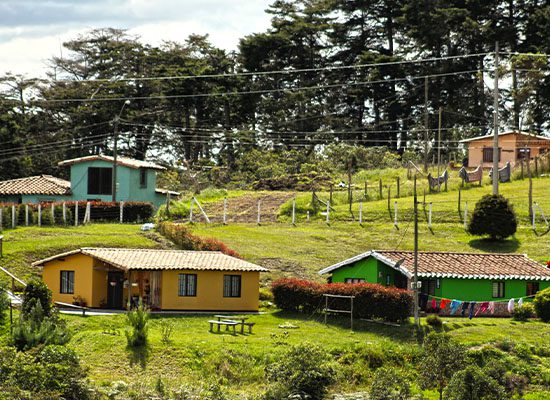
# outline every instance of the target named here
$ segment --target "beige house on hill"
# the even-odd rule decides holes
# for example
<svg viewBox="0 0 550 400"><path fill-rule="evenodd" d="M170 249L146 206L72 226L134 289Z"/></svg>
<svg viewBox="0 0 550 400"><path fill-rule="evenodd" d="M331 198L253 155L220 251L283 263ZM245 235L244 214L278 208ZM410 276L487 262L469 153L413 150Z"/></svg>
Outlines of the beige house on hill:
<svg viewBox="0 0 550 400"><path fill-rule="evenodd" d="M514 131L508 131L499 134L499 167L503 167L508 161L513 166L522 160L532 159L539 155L550 151L550 137L533 135L526 132ZM462 140L459 142L464 144L468 150L468 163L469 167L474 167L481 165L485 168L492 168L493 158L493 134L489 135Z"/></svg>

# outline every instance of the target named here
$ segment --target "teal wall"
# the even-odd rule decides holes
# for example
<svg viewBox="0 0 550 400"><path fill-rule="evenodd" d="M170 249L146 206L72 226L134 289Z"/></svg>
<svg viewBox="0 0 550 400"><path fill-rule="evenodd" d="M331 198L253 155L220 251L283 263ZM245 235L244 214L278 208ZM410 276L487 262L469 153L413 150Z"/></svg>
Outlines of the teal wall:
<svg viewBox="0 0 550 400"><path fill-rule="evenodd" d="M0 196L0 203L24 203L22 204L31 203L47 202L58 201L66 201L72 198L69 196L62 196L34 195L17 195L15 196Z"/></svg>
<svg viewBox="0 0 550 400"><path fill-rule="evenodd" d="M483 279L472 279L440 278L440 288L436 286L434 296L465 301L486 301L499 300L492 297L492 284L493 280ZM344 282L346 278L362 278L367 282L385 285L388 274L390 277L390 285L395 285L395 277L402 274L401 273L372 257L367 257L369 258L358 261L351 265L340 268L332 272L332 282ZM504 280L505 284L505 288L504 299L517 298L526 296L527 283L532 281L518 280ZM550 281L538 281L540 291L550 286ZM423 288L427 288L427 279L421 279Z"/></svg>

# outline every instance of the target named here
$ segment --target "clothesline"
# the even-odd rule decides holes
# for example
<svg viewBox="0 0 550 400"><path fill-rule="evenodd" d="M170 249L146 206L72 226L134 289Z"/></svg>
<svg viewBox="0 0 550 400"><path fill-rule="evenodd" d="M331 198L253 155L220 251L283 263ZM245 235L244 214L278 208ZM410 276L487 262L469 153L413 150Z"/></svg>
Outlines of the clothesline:
<svg viewBox="0 0 550 400"><path fill-rule="evenodd" d="M465 301L452 298L444 297L440 297L432 295L426 294L429 298L433 298L441 300L443 299L452 300L456 300L462 302L469 302L469 303L473 302L480 303L484 302L491 301L495 303L500 303L500 302L504 303L508 303L509 301L513 299L515 300L531 298L537 296L535 295L523 296L521 297L505 299L499 300L469 300ZM419 293L419 295L423 294L424 293Z"/></svg>

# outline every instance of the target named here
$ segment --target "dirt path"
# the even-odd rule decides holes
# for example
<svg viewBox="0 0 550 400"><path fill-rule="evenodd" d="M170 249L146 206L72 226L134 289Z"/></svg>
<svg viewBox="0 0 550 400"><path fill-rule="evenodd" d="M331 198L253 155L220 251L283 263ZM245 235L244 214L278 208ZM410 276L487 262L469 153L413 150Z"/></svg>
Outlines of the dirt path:
<svg viewBox="0 0 550 400"><path fill-rule="evenodd" d="M227 199L227 223L257 223L258 201L260 201L260 209L261 221L266 222L276 222L279 208L284 203L296 195L292 192L261 192L257 193L253 193L238 197ZM205 210L212 223L219 223L223 222L223 211L224 205L223 201L212 203L203 204ZM204 222L204 218L196 208L194 220Z"/></svg>

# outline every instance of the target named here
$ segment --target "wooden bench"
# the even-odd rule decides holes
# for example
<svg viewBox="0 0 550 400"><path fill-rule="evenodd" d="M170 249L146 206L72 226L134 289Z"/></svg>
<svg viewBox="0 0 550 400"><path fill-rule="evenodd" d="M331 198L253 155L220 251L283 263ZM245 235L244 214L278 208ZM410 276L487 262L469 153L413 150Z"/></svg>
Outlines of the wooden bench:
<svg viewBox="0 0 550 400"><path fill-rule="evenodd" d="M86 312L88 309L88 307L84 307L75 305L73 304L61 302L55 301L57 302L54 302L55 305L61 308L72 308L77 309L82 311L82 316L86 316Z"/></svg>
<svg viewBox="0 0 550 400"><path fill-rule="evenodd" d="M217 331L220 332L221 325L222 326L226 326L226 331L229 330L229 326L233 328L233 334L236 334L236 326L240 324L239 322L234 321L214 320L209 320L210 328L210 332L213 332L214 325L217 325Z"/></svg>
<svg viewBox="0 0 550 400"><path fill-rule="evenodd" d="M244 326L247 326L248 328L248 333L251 334L252 334L252 327L256 324L253 322L246 322L242 324L244 328Z"/></svg>

